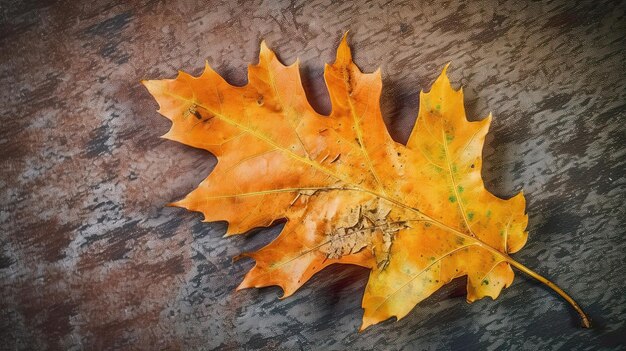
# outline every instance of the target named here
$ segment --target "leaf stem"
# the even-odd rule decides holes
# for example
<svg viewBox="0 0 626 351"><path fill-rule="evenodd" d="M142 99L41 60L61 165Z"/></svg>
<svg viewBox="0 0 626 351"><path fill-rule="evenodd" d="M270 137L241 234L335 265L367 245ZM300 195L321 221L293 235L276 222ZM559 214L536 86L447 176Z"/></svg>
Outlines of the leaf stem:
<svg viewBox="0 0 626 351"><path fill-rule="evenodd" d="M507 255L500 253L506 260L510 264L524 273L549 287L568 302L575 310L580 316L582 320L582 325L586 328L590 328L591 324L589 318L575 300L570 296L563 290L555 284L546 278L517 261Z"/></svg>
<svg viewBox="0 0 626 351"><path fill-rule="evenodd" d="M559 287L557 285L546 278L517 261L507 254L496 249L485 243L476 237L474 237L450 227L431 218L420 212L424 218L443 229L450 231L459 236L476 242L481 247L500 257L505 261L529 276L535 279L549 287L568 302L581 317L583 327L590 328L591 324L589 318L575 300Z"/></svg>

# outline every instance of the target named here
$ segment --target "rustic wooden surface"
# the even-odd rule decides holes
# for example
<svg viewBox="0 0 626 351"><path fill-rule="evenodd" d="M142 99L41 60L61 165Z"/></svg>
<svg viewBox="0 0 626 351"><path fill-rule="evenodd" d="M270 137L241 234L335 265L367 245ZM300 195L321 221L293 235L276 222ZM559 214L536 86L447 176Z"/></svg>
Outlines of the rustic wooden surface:
<svg viewBox="0 0 626 351"><path fill-rule="evenodd" d="M625 177L626 21L621 1L587 2L554 1L548 2L503 1L466 5L435 1L427 2L343 4L329 1L287 2L137 2L98 0L81 2L1 1L0 11L0 349L372 349L595 349L624 348L626 304ZM565 287L590 313L595 328L582 330L577 317L554 293L521 274L497 301L464 302L461 281L425 301L399 322L388 321L358 334L361 316L360 301L368 272L356 267L334 267L317 275L294 296L281 301L279 288L233 291L253 262L230 258L268 243L280 228L261 231L247 237L222 239L225 223L201 223L199 215L163 206L192 190L211 170L216 160L207 153L157 138L168 129L168 122L155 112L156 104L138 80L173 77L178 69L198 74L206 59L232 83L245 83L245 65L256 61L259 41L264 38L286 64L301 58L306 88L319 112L329 111L322 78L323 62L331 62L340 37L347 29L357 64L367 72L382 64L385 91L381 102L388 127L397 141L405 142L415 118L420 88L425 90L449 60L451 80L465 89L469 118L483 118L491 110L495 119L486 145L484 177L490 190L506 198L523 188L527 197L530 237L527 246L514 257Z"/></svg>

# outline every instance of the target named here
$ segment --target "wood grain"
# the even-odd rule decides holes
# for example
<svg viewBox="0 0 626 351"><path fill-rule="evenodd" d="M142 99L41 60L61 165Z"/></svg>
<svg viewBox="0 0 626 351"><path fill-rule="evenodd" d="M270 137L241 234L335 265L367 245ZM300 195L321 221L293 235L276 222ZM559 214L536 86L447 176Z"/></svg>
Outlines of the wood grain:
<svg viewBox="0 0 626 351"><path fill-rule="evenodd" d="M0 349L450 349L624 349L626 334L625 242L626 148L626 32L625 7L619 1L569 2L494 1L470 4L447 2L363 2L358 5L331 1L180 2L95 0L87 2L1 1L0 11ZM246 64L257 61L259 41L264 38L286 64L300 56L307 93L320 113L330 110L322 77L323 63L332 61L341 35L348 29L357 65L370 72L382 64L384 91L381 103L388 127L396 140L405 143L417 114L419 90L427 88L448 61L452 82L464 87L469 118L478 120L493 111L494 121L484 153L484 177L490 190L505 198L524 188L528 204L530 239L516 259L546 275L570 292L590 314L595 328L582 330L576 315L554 293L521 275L497 300L465 304L461 281L422 303L400 322L388 321L357 334L362 314L360 303L367 272L357 267L333 267L319 274L288 300L278 300L279 288L233 291L253 262L230 260L233 256L265 245L281 228L264 229L246 236L224 239L225 223L201 223L199 215L163 206L192 190L210 171L216 162L210 154L157 138L169 128L139 80L173 77L178 68L198 75L206 60L232 83L244 84Z"/></svg>

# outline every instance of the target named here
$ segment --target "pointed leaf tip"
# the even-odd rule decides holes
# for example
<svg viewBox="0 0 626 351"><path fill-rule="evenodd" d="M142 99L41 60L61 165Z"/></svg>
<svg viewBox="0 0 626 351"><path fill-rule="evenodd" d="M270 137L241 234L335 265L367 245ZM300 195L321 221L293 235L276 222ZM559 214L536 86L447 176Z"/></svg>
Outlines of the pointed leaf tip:
<svg viewBox="0 0 626 351"><path fill-rule="evenodd" d="M439 78L437 80L441 79L448 82L449 85L450 83L447 71L450 65L450 62L449 62L444 65L444 68L443 68Z"/></svg>
<svg viewBox="0 0 626 351"><path fill-rule="evenodd" d="M347 64L351 62L352 61L351 50L347 42L347 38L348 32L346 32L343 36L337 50L335 64Z"/></svg>
<svg viewBox="0 0 626 351"><path fill-rule="evenodd" d="M141 84L143 84L149 92L153 95L154 95L158 86L158 80L141 80Z"/></svg>
<svg viewBox="0 0 626 351"><path fill-rule="evenodd" d="M430 93L437 90L438 89L442 88L446 89L450 89L454 91L458 91L454 89L453 89L447 73L449 67L451 63L449 62L447 63L446 63L440 74L437 78L433 83L429 92ZM461 90L460 88L459 91Z"/></svg>
<svg viewBox="0 0 626 351"><path fill-rule="evenodd" d="M364 331L371 326L377 323L377 321L375 321L370 318L363 317L362 322L359 328L359 333L363 332Z"/></svg>
<svg viewBox="0 0 626 351"><path fill-rule="evenodd" d="M261 52L265 51L269 51L269 49L265 40L262 40L260 44L260 50Z"/></svg>
<svg viewBox="0 0 626 351"><path fill-rule="evenodd" d="M201 73L199 78L210 79L211 75L213 75L215 72L209 63L208 60L205 60L204 68L202 73Z"/></svg>
<svg viewBox="0 0 626 351"><path fill-rule="evenodd" d="M447 71L451 63L451 61L447 62L444 66L443 71L442 69L442 74L446 74L447 76Z"/></svg>
<svg viewBox="0 0 626 351"><path fill-rule="evenodd" d="M235 291L240 291L244 289L250 288L252 286L247 285L246 282L245 277L244 280L236 287Z"/></svg>
<svg viewBox="0 0 626 351"><path fill-rule="evenodd" d="M269 64L275 56L274 52L269 48L265 40L262 40L260 44L259 58L259 62L258 65L262 65Z"/></svg>

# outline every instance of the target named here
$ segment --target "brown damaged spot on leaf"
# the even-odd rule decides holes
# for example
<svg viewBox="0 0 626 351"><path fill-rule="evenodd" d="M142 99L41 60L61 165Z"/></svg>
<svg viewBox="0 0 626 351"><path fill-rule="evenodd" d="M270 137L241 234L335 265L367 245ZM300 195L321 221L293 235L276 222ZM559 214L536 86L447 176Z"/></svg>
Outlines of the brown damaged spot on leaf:
<svg viewBox="0 0 626 351"><path fill-rule="evenodd" d="M408 227L405 221L391 221L387 218L392 209L386 201L375 200L371 200L366 203L350 210L346 216L338 220L336 224L338 227L329 233L327 244L322 247L321 251L327 254L327 258L336 259L348 255L357 253L366 247L370 247L376 259L376 264L379 269L384 269L387 265L389 261L390 250L394 236L397 232Z"/></svg>

